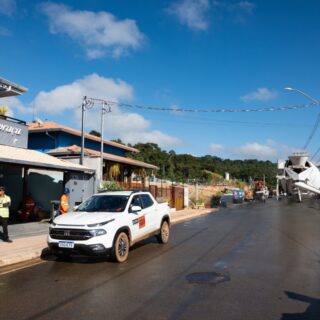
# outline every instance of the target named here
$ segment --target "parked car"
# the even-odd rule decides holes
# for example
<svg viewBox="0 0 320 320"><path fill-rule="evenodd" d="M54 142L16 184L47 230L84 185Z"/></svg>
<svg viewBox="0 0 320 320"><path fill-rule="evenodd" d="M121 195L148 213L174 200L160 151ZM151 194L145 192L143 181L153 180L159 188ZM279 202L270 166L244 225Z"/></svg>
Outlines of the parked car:
<svg viewBox="0 0 320 320"><path fill-rule="evenodd" d="M243 203L244 199L244 191L240 189L234 189L232 190L233 198L233 203Z"/></svg>
<svg viewBox="0 0 320 320"><path fill-rule="evenodd" d="M80 253L88 255L106 255L110 254L116 262L123 262L127 260L129 252L129 248L135 243L152 235L156 235L160 243L167 243L169 239L170 229L170 211L167 203L163 203L159 204L149 192L135 191L120 191L116 192L107 192L94 195L79 205L75 211L56 217L51 224L47 241L49 247L54 254L59 257L65 258L74 253Z"/></svg>
<svg viewBox="0 0 320 320"><path fill-rule="evenodd" d="M233 202L233 194L231 193L226 193L221 196L220 201L219 200L220 205L225 207L229 205L227 204L232 204Z"/></svg>

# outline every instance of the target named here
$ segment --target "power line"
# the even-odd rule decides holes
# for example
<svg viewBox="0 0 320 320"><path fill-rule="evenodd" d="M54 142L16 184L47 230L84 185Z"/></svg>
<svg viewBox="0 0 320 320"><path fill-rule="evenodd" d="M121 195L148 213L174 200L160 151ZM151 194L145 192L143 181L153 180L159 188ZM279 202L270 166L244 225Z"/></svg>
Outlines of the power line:
<svg viewBox="0 0 320 320"><path fill-rule="evenodd" d="M314 98L305 92L296 88L290 87L286 87L285 89L290 91L294 91L299 93L311 100L314 103L319 106L320 105L320 101ZM320 121L320 114L319 112L317 118L310 135L309 136L303 148L304 149L306 149L313 137L319 125ZM316 154L320 151L320 147L312 157L313 158L314 158Z"/></svg>
<svg viewBox="0 0 320 320"><path fill-rule="evenodd" d="M303 149L306 149L313 137L319 125L320 121L320 112L317 117L316 121L312 130L307 140L307 141L304 146ZM319 152L320 150L318 151L316 152Z"/></svg>
<svg viewBox="0 0 320 320"><path fill-rule="evenodd" d="M320 151L320 146L312 156L311 159L312 161ZM316 161L319 161L320 157L319 159Z"/></svg>
<svg viewBox="0 0 320 320"><path fill-rule="evenodd" d="M201 113L250 113L265 112L286 111L304 109L306 109L320 105L317 101L308 104L304 104L282 107L275 107L253 108L240 109L224 108L214 109L192 108L175 108L169 107L149 106L145 106L134 104L125 103L107 100L98 99L85 97L84 100L87 105L92 107L95 102L102 102L107 104L110 106L115 106L124 107L132 109L136 109L153 111L170 112L177 112L196 113L200 114ZM320 113L319 113L313 128L305 144L303 149L306 149L313 137L320 123ZM320 151L320 146L319 148L312 157L313 159ZM270 125L272 124L266 123L259 123L265 125Z"/></svg>
<svg viewBox="0 0 320 320"><path fill-rule="evenodd" d="M267 122L246 121L226 120L216 118L212 119L207 117L189 117L190 113L188 115L176 117L177 118L167 117L163 118L159 115L153 116L148 115L148 119L155 120L155 121L163 119L167 122L172 122L176 123L178 121L191 122L193 123L195 122L212 125L211 124L222 126L243 126L248 127L246 126L255 127L284 127L305 128L309 126L299 123L283 123Z"/></svg>
<svg viewBox="0 0 320 320"><path fill-rule="evenodd" d="M213 109L191 108L173 108L153 106L145 106L133 104L111 101L106 101L111 105L116 105L124 107L139 109L148 110L158 111L175 112L201 113L234 113L257 112L264 112L285 111L303 109L311 108L317 105L316 103L303 104L284 107L272 107L258 108L236 109L232 109L228 108L224 109Z"/></svg>

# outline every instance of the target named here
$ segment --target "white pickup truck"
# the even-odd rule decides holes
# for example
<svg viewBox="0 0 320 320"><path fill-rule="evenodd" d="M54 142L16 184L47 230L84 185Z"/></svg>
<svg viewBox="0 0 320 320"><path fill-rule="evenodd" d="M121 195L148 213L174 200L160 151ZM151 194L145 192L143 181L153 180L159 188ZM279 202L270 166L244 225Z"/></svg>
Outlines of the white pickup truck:
<svg viewBox="0 0 320 320"><path fill-rule="evenodd" d="M95 194L79 205L75 211L56 217L51 224L47 241L49 247L54 254L59 257L65 258L74 253L80 253L88 255L106 255L110 254L116 262L123 262L127 260L130 246L143 239L156 235L160 243L167 243L169 239L170 225L170 212L167 203L163 203L159 204L149 192L139 191L120 191L118 192L108 192Z"/></svg>

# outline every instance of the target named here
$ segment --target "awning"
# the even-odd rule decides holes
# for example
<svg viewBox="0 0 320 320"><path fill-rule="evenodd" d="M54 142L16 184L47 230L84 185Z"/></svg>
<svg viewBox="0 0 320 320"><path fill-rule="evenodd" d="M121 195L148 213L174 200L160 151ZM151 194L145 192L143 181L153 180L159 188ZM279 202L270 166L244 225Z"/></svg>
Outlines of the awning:
<svg viewBox="0 0 320 320"><path fill-rule="evenodd" d="M2 78L0 78L0 98L5 97L16 96L26 92L27 90L27 89L14 83Z"/></svg>
<svg viewBox="0 0 320 320"><path fill-rule="evenodd" d="M36 168L61 171L68 171L85 172L92 173L95 171L84 166L51 156L50 155L33 150L2 145L0 145L0 163L8 163L26 166Z"/></svg>
<svg viewBox="0 0 320 320"><path fill-rule="evenodd" d="M120 156L108 153L103 153L103 159L111 161L126 164L137 167L140 167L150 169L157 170L159 169L157 166L137 160L131 158L125 157ZM72 145L72 146L61 148L51 150L47 153L49 154L57 156L78 155L80 155L81 151L80 147L76 145ZM84 148L84 154L99 157L101 155L100 151L92 150L93 149Z"/></svg>

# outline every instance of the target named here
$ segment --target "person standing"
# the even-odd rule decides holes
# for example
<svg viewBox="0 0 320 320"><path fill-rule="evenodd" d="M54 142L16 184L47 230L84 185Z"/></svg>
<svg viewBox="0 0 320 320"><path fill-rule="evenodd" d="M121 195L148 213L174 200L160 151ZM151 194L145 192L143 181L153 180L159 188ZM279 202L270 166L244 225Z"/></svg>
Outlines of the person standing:
<svg viewBox="0 0 320 320"><path fill-rule="evenodd" d="M64 214L68 212L69 210L69 194L70 192L68 188L65 188L63 193L60 199L60 206L59 208L60 214Z"/></svg>
<svg viewBox="0 0 320 320"><path fill-rule="evenodd" d="M2 225L3 231L3 241L11 243L13 241L9 239L8 230L9 209L9 207L11 204L11 198L7 195L5 193L6 189L2 186L0 186L0 221Z"/></svg>

